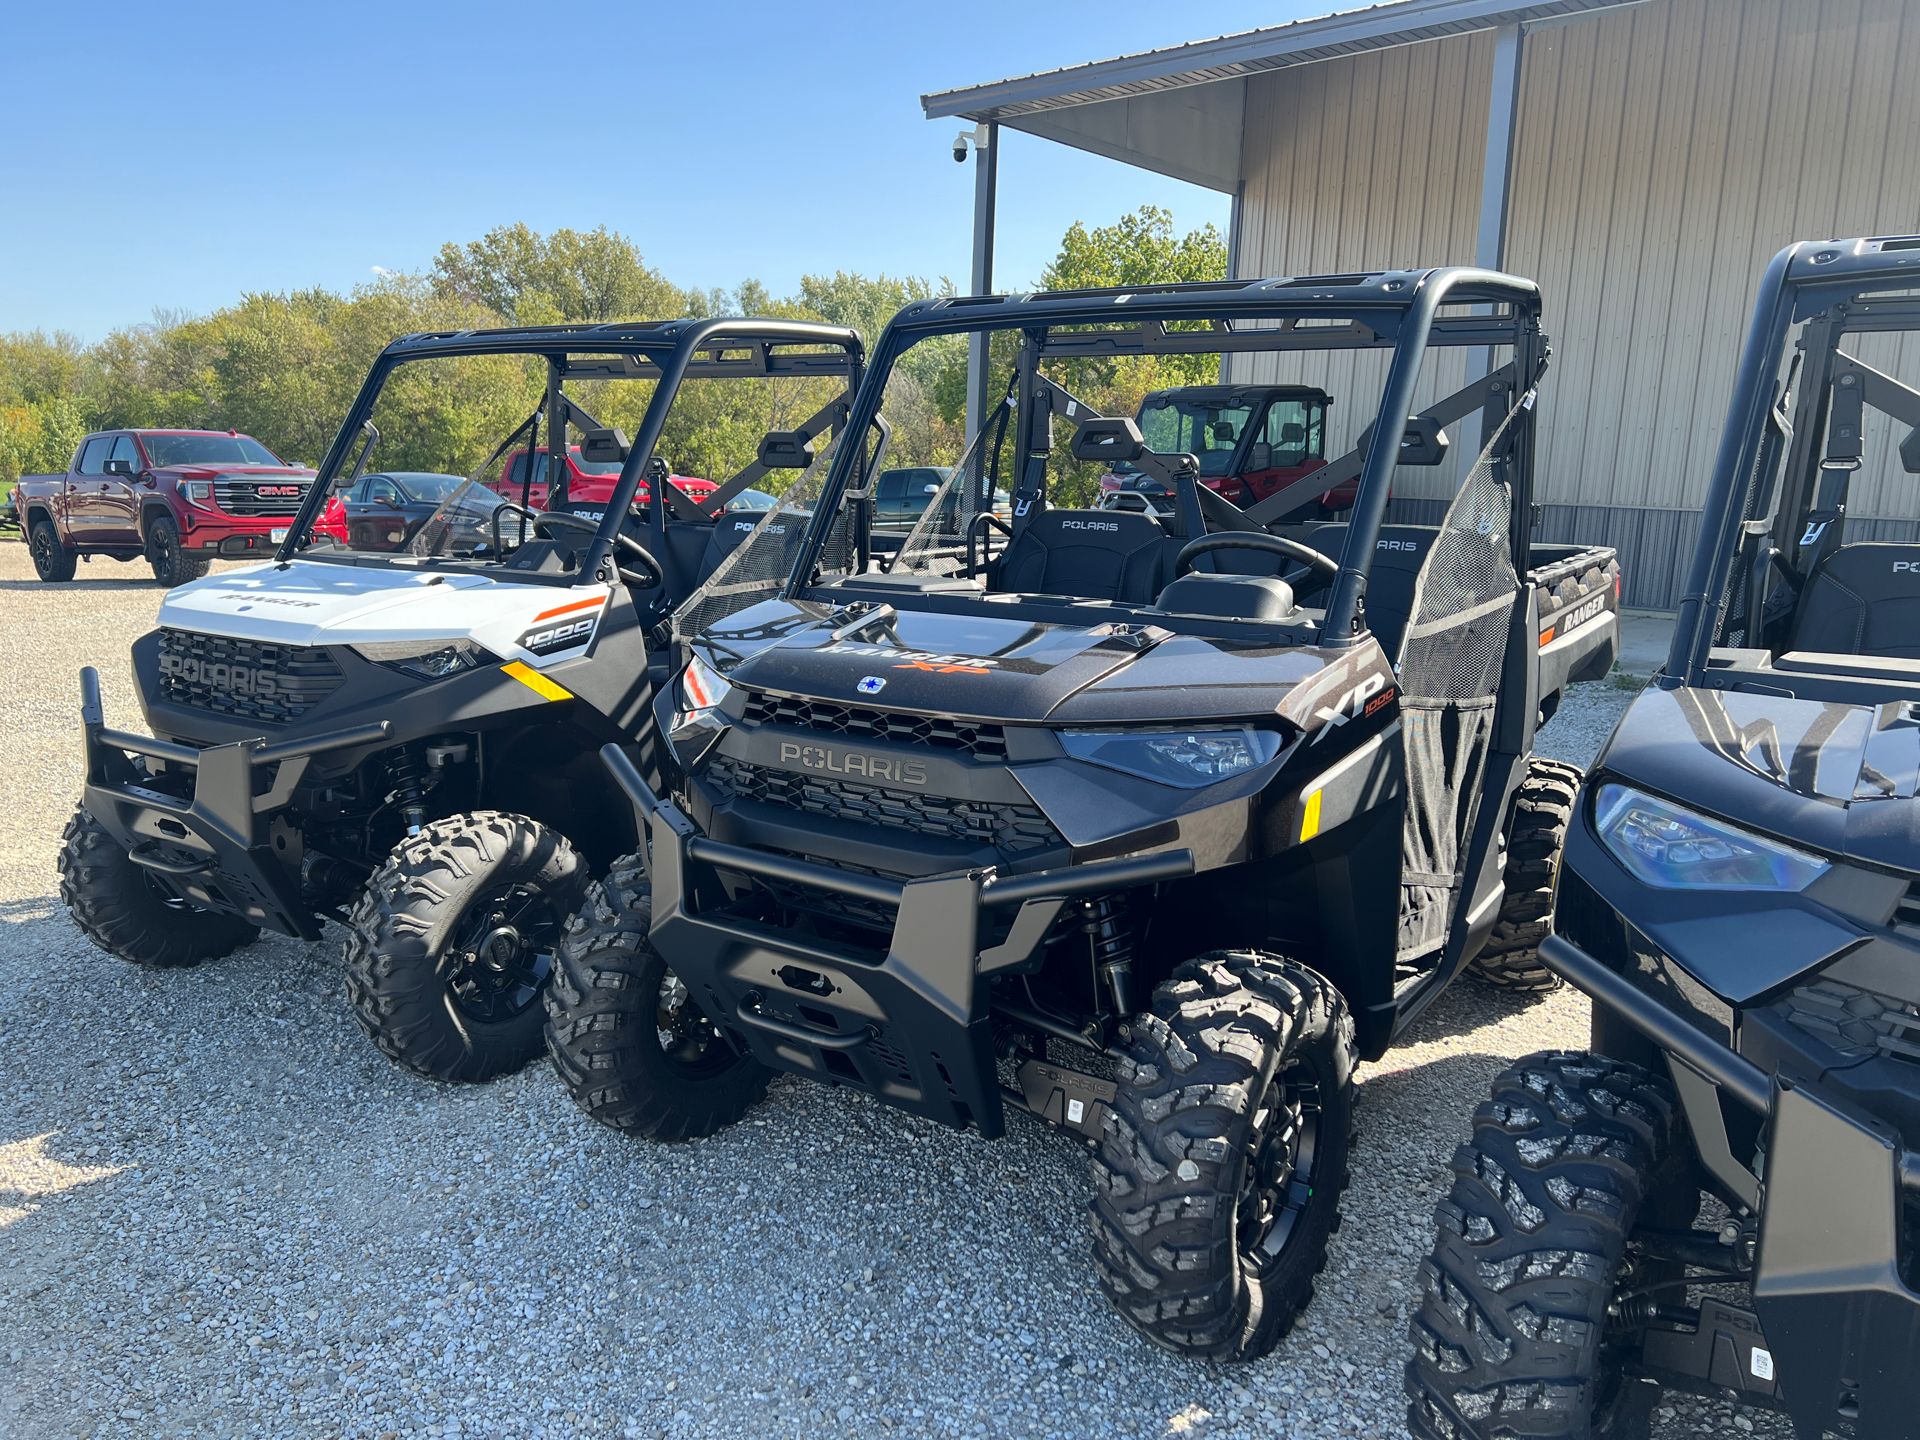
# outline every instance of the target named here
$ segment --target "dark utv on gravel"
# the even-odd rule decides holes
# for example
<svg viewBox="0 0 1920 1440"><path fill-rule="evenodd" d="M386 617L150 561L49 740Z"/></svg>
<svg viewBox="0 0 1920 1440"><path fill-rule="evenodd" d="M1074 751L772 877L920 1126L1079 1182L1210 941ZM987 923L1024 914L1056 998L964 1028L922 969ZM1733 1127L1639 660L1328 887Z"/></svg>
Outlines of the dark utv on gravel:
<svg viewBox="0 0 1920 1440"><path fill-rule="evenodd" d="M652 697L674 671L669 616L758 520L724 513L725 504L773 468L805 468L815 434L839 428L861 369L862 345L850 330L791 322L730 319L536 327L403 337L381 354L271 563L206 578L168 592L156 629L135 643L132 662L150 735L106 728L94 671L82 672L86 787L60 853L61 894L80 928L111 954L146 967L180 967L224 955L265 929L313 941L328 917L344 924L348 992L357 1016L384 1053L427 1076L473 1082L513 1069L538 1055L552 951L589 878L636 842L631 809L607 783L596 750L611 740L651 743ZM476 365L497 387L505 434L466 482L441 477L428 515L347 526L345 544L315 527L332 493L358 495L384 419L392 443L435 377ZM798 429L769 432L741 471L700 502L658 480L662 426L688 386L762 384L827 403ZM589 460L619 471L612 498L584 511L533 511L486 488L501 453L538 444L574 432ZM628 400L640 418L635 442L586 408ZM661 503L635 508L647 475Z"/></svg>
<svg viewBox="0 0 1920 1440"><path fill-rule="evenodd" d="M1411 1430L1420 1437L1532 1440L1639 1435L1662 1385L1785 1411L1799 1436L1891 1440L1920 1436L1920 751L1920 378L1912 373L1920 329L1920 237L1797 244L1766 271L1671 652L1663 670L1623 718L1582 792L1560 875L1558 929L1542 959L1595 1001L1591 1053L1535 1055L1501 1076L1458 1155L1413 1331Z"/></svg>
<svg viewBox="0 0 1920 1440"><path fill-rule="evenodd" d="M1576 776L1528 769L1534 728L1568 679L1606 673L1616 647L1612 553L1530 545L1534 389L1548 358L1533 284L1480 270L1426 271L925 302L890 326L850 423L865 426L912 345L961 332L1004 332L1019 343L1007 400L948 479L962 524L926 519L875 569L853 465L831 469L796 556L767 529L713 579L682 616L698 633L682 682L659 702L683 783L669 800L609 755L648 826L647 855L617 868L570 933L549 998L551 1049L578 1101L604 1122L659 1139L704 1134L740 1117L778 1069L861 1090L920 1115L998 1137L1011 1105L1092 1142L1097 1268L1121 1313L1154 1341L1193 1355L1244 1359L1270 1350L1310 1296L1347 1178L1355 1062L1378 1053L1496 933L1505 906L1516 932L1540 919L1557 797ZM1381 444L1367 453L1352 522L1272 529L1200 484L1195 456L1149 451L1133 418L1096 415L1065 387L1082 367L1162 354L1325 357L1355 351L1383 376ZM1467 383L1485 452L1476 460L1412 404L1423 358L1464 360L1457 347L1481 347L1498 367ZM1176 501L1169 516L1061 505L1118 461L1165 478ZM1441 525L1385 524L1395 466L1435 466ZM997 489L1012 496L1010 524L989 508Z"/></svg>

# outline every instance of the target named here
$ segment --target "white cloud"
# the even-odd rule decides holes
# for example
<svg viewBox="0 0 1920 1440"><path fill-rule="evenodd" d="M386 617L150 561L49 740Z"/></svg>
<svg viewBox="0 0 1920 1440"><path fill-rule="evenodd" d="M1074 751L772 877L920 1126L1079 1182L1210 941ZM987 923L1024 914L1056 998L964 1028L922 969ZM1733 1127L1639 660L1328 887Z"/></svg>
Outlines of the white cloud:
<svg viewBox="0 0 1920 1440"><path fill-rule="evenodd" d="M394 272L386 267L378 265L373 265L369 267L371 272L375 277L385 278L390 277Z"/></svg>

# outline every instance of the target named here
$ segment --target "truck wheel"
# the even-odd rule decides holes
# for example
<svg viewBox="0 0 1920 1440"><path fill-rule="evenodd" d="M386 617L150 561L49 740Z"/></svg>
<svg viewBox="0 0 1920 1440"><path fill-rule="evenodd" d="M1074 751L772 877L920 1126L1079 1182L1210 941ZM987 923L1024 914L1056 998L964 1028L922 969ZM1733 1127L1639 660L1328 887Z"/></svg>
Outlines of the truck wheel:
<svg viewBox="0 0 1920 1440"><path fill-rule="evenodd" d="M688 990L649 942L650 894L644 866L636 856L619 860L604 881L591 887L584 908L568 928L546 999L548 1048L560 1078L583 1111L605 1125L661 1142L706 1137L739 1120L765 1093L771 1073L751 1056L737 1052L691 1000Z"/></svg>
<svg viewBox="0 0 1920 1440"><path fill-rule="evenodd" d="M64 830L58 862L60 896L78 926L98 947L127 962L150 968L186 968L225 955L257 938L258 929L240 917L197 907L165 890L145 868L139 865L83 807L78 807Z"/></svg>
<svg viewBox="0 0 1920 1440"><path fill-rule="evenodd" d="M1561 854L1583 776L1579 766L1534 756L1516 794L1505 875L1505 898L1484 949L1470 963L1471 972L1491 987L1524 992L1546 992L1558 988L1562 981L1539 960L1538 946L1551 930L1554 913L1554 885Z"/></svg>
<svg viewBox="0 0 1920 1440"><path fill-rule="evenodd" d="M65 582L74 579L77 560L76 552L64 546L51 520L39 519L31 525L29 548L37 576L42 582Z"/></svg>
<svg viewBox="0 0 1920 1440"><path fill-rule="evenodd" d="M164 588L172 588L203 577L208 574L210 560L192 558L183 548L176 522L169 516L156 516L150 523L147 534L147 555L156 579Z"/></svg>
<svg viewBox="0 0 1920 1440"><path fill-rule="evenodd" d="M1266 1354L1283 1338L1312 1295L1348 1180L1353 1117L1354 1028L1338 990L1316 972L1278 957L1252 952L1214 952L1182 964L1155 993L1153 1011L1135 1022L1119 1089L1093 1160L1094 1256L1104 1290L1128 1323L1165 1348L1193 1357L1246 1361Z"/></svg>
<svg viewBox="0 0 1920 1440"><path fill-rule="evenodd" d="M1452 1190L1436 1209L1436 1246L1421 1271L1423 1299L1409 1329L1415 1354L1406 1367L1410 1433L1421 1440L1592 1440L1619 1433L1652 1401L1651 1386L1624 1380L1622 1362L1630 1335L1609 1314L1614 1298L1638 1278L1627 1245L1637 1215L1661 1187L1664 1164L1674 1152L1676 1102L1668 1083L1634 1066L1591 1055L1561 1052L1532 1056L1504 1071L1475 1115L1472 1139L1454 1155Z"/></svg>
<svg viewBox="0 0 1920 1440"><path fill-rule="evenodd" d="M451 1081L479 1082L524 1067L541 1049L542 996L566 919L579 906L589 879L586 862L563 836L522 815L481 810L436 821L400 843L372 877L348 916L345 958L349 999L360 1023L385 1055L424 1076Z"/></svg>

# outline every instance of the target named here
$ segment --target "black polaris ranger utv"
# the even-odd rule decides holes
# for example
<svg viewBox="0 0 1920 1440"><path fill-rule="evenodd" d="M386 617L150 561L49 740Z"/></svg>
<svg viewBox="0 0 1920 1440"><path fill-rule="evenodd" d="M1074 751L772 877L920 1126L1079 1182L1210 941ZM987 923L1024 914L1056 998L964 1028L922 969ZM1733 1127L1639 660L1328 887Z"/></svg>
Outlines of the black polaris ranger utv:
<svg viewBox="0 0 1920 1440"><path fill-rule="evenodd" d="M1411 1429L1419 1437L1580 1437L1638 1434L1662 1385L1784 1410L1800 1437L1920 1438L1920 736L1920 236L1796 244L1766 270L1669 659L1617 728L1582 793L1560 875L1558 930L1542 959L1595 1001L1591 1053L1532 1056L1502 1075L1458 1156L1413 1332Z"/></svg>
<svg viewBox="0 0 1920 1440"><path fill-rule="evenodd" d="M771 529L737 551L680 613L694 651L681 681L657 701L682 782L670 799L609 752L649 831L646 857L617 865L568 936L549 998L549 1047L580 1104L607 1123L661 1139L708 1133L741 1115L780 1069L863 1090L920 1115L997 1137L1012 1105L1093 1142L1097 1267L1127 1320L1168 1348L1237 1359L1269 1350L1310 1295L1346 1180L1355 1058L1376 1055L1490 939L1513 881L1531 907L1543 880L1531 848L1552 825L1551 807L1524 805L1535 725L1569 679L1606 673L1616 649L1612 553L1530 545L1534 390L1548 359L1535 286L1503 274L1448 269L921 303L891 324L849 423L867 425L912 345L966 331L1006 332L1019 342L1007 398L899 550L873 572L856 464L835 463L794 557ZM1149 451L1133 418L1094 414L1067 382L1169 352L1373 372L1381 400L1351 522L1273 530L1200 484L1195 457ZM1165 476L1177 500L1172 516L1075 507L1116 461ZM1429 467L1439 525L1385 523L1396 467ZM1466 410L1475 442L1457 447L1435 414ZM989 508L996 488L1012 495L1010 524ZM1418 385L1449 392L1417 410Z"/></svg>
<svg viewBox="0 0 1920 1440"><path fill-rule="evenodd" d="M774 469L806 466L815 437L840 430L862 368L863 347L850 330L778 321L714 320L554 327L407 336L380 355L272 562L174 589L132 657L150 736L105 729L95 672L82 672L87 787L60 854L61 894L81 928L107 951L144 966L184 966L227 953L264 928L313 940L328 916L346 924L348 988L356 1014L385 1053L426 1075L476 1081L518 1066L540 1050L541 1005L553 947L589 876L636 843L631 810L607 784L595 752L609 740L649 742L653 695L670 673L670 613L760 519L726 512L730 499ZM676 404L722 385L731 417L780 404L800 425L770 432L721 485L670 482L661 439ZM489 486L508 450L542 448L619 476L590 517L560 508L539 512ZM383 426L389 452L443 455L473 476L412 475L440 498L429 516L355 509ZM499 429L466 437L450 428L434 397L442 386L490 407ZM592 413L638 418L636 442Z"/></svg>

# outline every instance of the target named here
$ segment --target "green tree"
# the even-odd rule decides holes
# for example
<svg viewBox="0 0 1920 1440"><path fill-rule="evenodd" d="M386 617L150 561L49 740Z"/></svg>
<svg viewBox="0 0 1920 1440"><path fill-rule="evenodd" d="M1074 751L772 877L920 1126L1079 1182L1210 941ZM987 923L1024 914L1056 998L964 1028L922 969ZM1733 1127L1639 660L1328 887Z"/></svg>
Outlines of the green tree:
<svg viewBox="0 0 1920 1440"><path fill-rule="evenodd" d="M497 227L475 242L442 245L433 265L432 282L442 294L488 309L513 324L588 323L633 319L665 319L705 311L709 296L681 290L648 265L628 237L601 227L587 233L563 228L545 237L522 223Z"/></svg>

